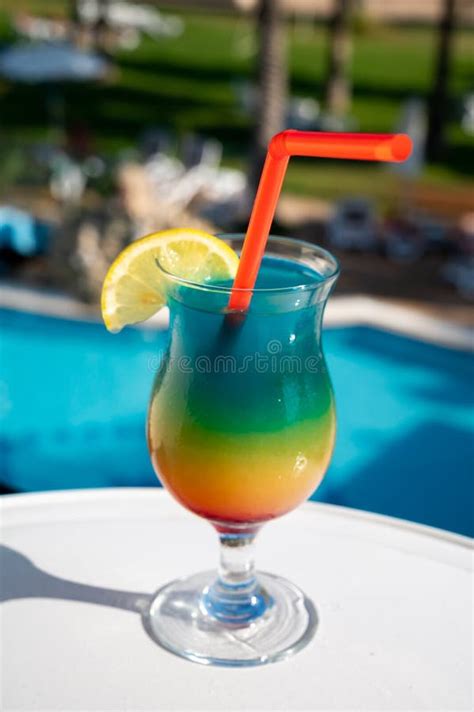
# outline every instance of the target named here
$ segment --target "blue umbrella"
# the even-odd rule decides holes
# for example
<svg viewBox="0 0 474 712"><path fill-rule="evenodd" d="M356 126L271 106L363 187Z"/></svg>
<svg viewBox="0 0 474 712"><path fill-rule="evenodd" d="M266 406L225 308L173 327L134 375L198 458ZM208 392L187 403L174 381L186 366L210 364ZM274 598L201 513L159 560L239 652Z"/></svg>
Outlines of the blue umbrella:
<svg viewBox="0 0 474 712"><path fill-rule="evenodd" d="M95 53L81 51L69 43L61 42L43 42L13 45L0 53L0 74L12 81L32 83L71 81L93 81L102 79L110 70L110 64L102 57Z"/></svg>

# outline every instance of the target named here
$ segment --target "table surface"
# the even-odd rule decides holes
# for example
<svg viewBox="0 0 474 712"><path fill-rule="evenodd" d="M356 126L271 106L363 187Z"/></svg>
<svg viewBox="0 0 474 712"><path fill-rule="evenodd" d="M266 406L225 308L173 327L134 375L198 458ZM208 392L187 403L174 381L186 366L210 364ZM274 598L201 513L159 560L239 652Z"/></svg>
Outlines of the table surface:
<svg viewBox="0 0 474 712"><path fill-rule="evenodd" d="M470 584L471 552L466 539L442 531L342 508L310 503L264 528L258 538L257 561L259 567L285 576L301 586L317 605L320 622L315 638L307 648L289 660L258 668L234 669L207 667L188 662L161 649L145 634L140 615L153 592L170 579L216 565L217 538L209 525L180 508L165 491L150 489L108 489L7 496L2 498L2 648L1 708L6 712L16 710L101 710L377 710L467 710L471 708L472 594Z"/></svg>

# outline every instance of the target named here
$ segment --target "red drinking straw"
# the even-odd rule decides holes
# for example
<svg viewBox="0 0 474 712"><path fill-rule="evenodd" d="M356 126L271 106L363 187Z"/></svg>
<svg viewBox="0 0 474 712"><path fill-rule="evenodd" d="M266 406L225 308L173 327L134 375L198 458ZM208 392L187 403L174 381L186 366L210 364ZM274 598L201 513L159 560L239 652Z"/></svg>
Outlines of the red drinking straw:
<svg viewBox="0 0 474 712"><path fill-rule="evenodd" d="M250 303L252 292L239 290L252 290L255 284L275 212L290 156L305 156L340 159L401 162L407 159L411 152L412 146L410 138L404 134L370 134L307 132L292 130L286 130L271 138L264 166L254 203L229 304L229 309L242 311L246 310Z"/></svg>

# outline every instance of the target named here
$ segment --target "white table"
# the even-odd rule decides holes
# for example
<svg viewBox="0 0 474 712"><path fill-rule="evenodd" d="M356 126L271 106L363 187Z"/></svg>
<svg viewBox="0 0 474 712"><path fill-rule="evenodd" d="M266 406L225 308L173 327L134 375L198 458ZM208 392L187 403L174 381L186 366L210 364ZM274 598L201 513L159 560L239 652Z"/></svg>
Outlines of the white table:
<svg viewBox="0 0 474 712"><path fill-rule="evenodd" d="M2 604L2 710L94 711L119 710L390 710L468 710L471 705L471 623L470 552L467 539L440 531L328 505L309 504L263 529L257 547L259 567L284 575L300 585L315 601L321 621L313 643L290 660L258 668L244 669L209 668L190 663L162 650L146 634L139 616L151 593L170 579L216 564L217 540L209 525L181 509L163 490L111 490L4 496L2 504L3 538L2 574L3 596L9 599Z"/></svg>

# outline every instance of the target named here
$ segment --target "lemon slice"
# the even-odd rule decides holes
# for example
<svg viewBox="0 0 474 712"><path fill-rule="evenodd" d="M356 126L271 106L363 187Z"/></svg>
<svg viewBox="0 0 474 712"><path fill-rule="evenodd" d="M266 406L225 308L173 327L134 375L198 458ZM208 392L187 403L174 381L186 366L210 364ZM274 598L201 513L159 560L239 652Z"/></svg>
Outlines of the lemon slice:
<svg viewBox="0 0 474 712"><path fill-rule="evenodd" d="M202 231L193 229L174 229L151 234L134 242L119 254L109 269L103 284L101 300L102 316L107 329L112 332L118 332L125 326L146 320L166 304L167 294L166 279L157 264L157 260L164 269L174 275L194 282L205 283L211 280L221 280L230 279L235 276L238 265L238 256L227 244L218 238Z"/></svg>

